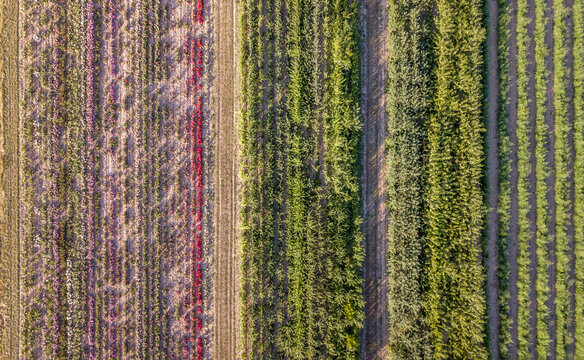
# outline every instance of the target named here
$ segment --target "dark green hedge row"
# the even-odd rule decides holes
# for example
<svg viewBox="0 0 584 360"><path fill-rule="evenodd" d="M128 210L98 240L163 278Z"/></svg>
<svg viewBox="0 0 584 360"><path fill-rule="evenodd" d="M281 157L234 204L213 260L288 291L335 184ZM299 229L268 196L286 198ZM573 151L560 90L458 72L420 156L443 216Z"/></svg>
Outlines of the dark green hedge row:
<svg viewBox="0 0 584 360"><path fill-rule="evenodd" d="M241 304L243 357L253 359L262 357L295 359L326 358L357 358L364 306L361 291L362 238L360 225L359 160L361 126L359 107L360 98L357 5L344 0L291 0L284 5L281 0L263 1L242 1L241 21L242 115L240 129L242 165L241 178L243 186L241 208L242 244Z"/></svg>
<svg viewBox="0 0 584 360"><path fill-rule="evenodd" d="M284 300L282 258L283 231L282 220L283 188L286 118L283 107L283 80L285 75L283 45L284 39L283 4L282 0L242 2L240 23L241 27L241 39L242 109L240 131L241 153L243 160L240 173L242 181L241 226L242 265L241 282L241 306L242 343L245 358L253 359L260 358L265 354L278 354L282 352L276 347L277 334L283 320L283 305ZM267 31L261 32L263 26Z"/></svg>

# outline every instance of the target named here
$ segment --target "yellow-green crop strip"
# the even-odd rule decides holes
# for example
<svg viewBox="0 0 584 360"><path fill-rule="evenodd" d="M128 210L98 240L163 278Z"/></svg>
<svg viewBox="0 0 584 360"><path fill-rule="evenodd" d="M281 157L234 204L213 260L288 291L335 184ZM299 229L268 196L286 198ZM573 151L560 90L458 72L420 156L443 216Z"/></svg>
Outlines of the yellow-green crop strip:
<svg viewBox="0 0 584 360"><path fill-rule="evenodd" d="M428 139L429 152L428 161L428 251L427 260L428 292L427 297L428 325L431 332L433 359L469 358L487 359L485 325L486 302L484 292L485 275L479 254L484 215L484 207L481 183L483 168L482 83L482 46L485 36L482 20L482 1L447 1L437 1L436 70L436 92L434 110L430 120ZM469 50L464 52L457 51L461 47Z"/></svg>
<svg viewBox="0 0 584 360"><path fill-rule="evenodd" d="M571 10L565 6L562 1L556 1L554 8L554 90L555 124L555 152L556 174L555 188L556 216L556 267L557 271L556 292L557 345L556 350L556 359L567 359L567 346L572 341L568 332L570 320L569 288L570 284L569 274L570 260L569 249L572 236L569 232L573 220L570 215L572 210L572 205L570 197L573 176L571 151L569 137L573 130L569 117L568 80L571 70L568 66L567 60L568 52L567 46L568 36L567 20Z"/></svg>
<svg viewBox="0 0 584 360"><path fill-rule="evenodd" d="M518 336L518 358L529 358L529 346L533 341L530 336L530 309L531 305L530 298L530 247L529 243L532 236L530 222L528 218L530 204L529 199L532 194L529 188L529 175L532 170L530 162L530 127L529 120L530 116L529 107L533 105L528 97L529 74L528 69L528 50L530 41L527 30L530 21L528 17L528 0L518 0L517 5L517 94L518 99L517 110L517 139L518 159L517 166L519 174L517 189L518 195L518 232L517 236L518 246L518 273L517 288L518 314L517 318Z"/></svg>
<svg viewBox="0 0 584 360"><path fill-rule="evenodd" d="M388 135L386 140L388 228L387 241L388 322L389 326L388 355L390 359L425 359L430 357L429 336L426 326L423 306L424 276L422 255L425 247L424 197L425 179L424 155L428 121L431 109L432 94L432 34L431 1L406 1L390 0L388 8L388 62L387 99Z"/></svg>
<svg viewBox="0 0 584 360"><path fill-rule="evenodd" d="M548 162L548 155L551 133L547 123L548 107L554 105L547 102L548 84L551 79L552 75L547 68L546 60L551 50L545 42L546 31L552 31L548 27L548 18L546 12L547 0L535 0L536 15L535 24L535 54L536 70L535 74L536 98L535 150L536 168L536 201L537 205L536 214L537 233L536 238L537 268L536 282L537 302L537 352L539 357L547 356L551 352L549 327L550 311L547 303L551 295L549 284L550 259L550 252L548 248L553 239L553 235L548 231L551 220L550 211L551 204L547 200L548 184L547 178L553 170Z"/></svg>
<svg viewBox="0 0 584 360"><path fill-rule="evenodd" d="M576 279L574 288L575 294L575 360L584 360L584 60L584 14L584 2L575 0L573 9L574 19L574 106L575 110L574 125L575 165L574 173L575 191L575 208L574 213L575 235L575 273Z"/></svg>

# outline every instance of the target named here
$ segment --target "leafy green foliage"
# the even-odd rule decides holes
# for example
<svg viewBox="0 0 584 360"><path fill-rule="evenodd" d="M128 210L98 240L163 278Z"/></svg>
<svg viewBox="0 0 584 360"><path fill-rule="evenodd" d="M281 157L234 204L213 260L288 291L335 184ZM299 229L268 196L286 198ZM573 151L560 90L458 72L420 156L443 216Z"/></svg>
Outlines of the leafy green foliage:
<svg viewBox="0 0 584 360"><path fill-rule="evenodd" d="M265 32L261 33L260 29L265 26L273 31L273 18L279 16L274 10L274 0L265 4L271 12L265 17L260 15L263 9L261 1L247 1L242 4L241 29L242 38L241 57L243 105L240 138L243 162L241 168L241 175L243 186L241 213L242 219L242 230L241 243L243 255L241 300L242 304L242 345L250 351L244 353L244 358L257 358L266 353L273 352L275 341L273 332L277 321L275 311L277 298L273 290L276 281L275 256L275 245L277 240L276 211L279 206L281 188L277 182L276 157L282 157L274 132L275 124L285 121L283 117L274 113L278 108L274 103L275 94L271 70L276 58L274 50L282 45L273 43L274 39L267 39ZM262 99L269 99L267 107ZM264 64L264 57L269 62Z"/></svg>
<svg viewBox="0 0 584 360"><path fill-rule="evenodd" d="M555 184L556 222L556 320L557 327L556 334L557 339L556 352L557 359L567 358L568 344L572 342L569 332L570 313L569 294L570 281L569 274L570 260L569 249L572 238L573 219L571 215L573 206L570 196L571 189L573 184L571 180L574 175L573 170L573 160L571 153L570 135L573 131L573 125L570 120L569 97L568 98L570 69L567 64L568 56L568 34L567 21L570 14L568 9L561 1L554 5L554 76L553 80L555 89L554 94L555 122L555 152L556 174Z"/></svg>
<svg viewBox="0 0 584 360"><path fill-rule="evenodd" d="M517 142L517 157L518 181L517 185L518 201L518 230L517 234L518 250L517 266L518 270L517 291L518 313L517 319L518 337L518 358L529 358L529 348L532 341L530 334L530 293L531 289L530 280L530 249L529 242L533 235L531 226L528 216L530 212L530 199L534 194L529 185L532 168L530 161L532 145L530 139L531 129L529 109L531 105L531 99L528 95L529 72L527 68L530 64L528 60L529 36L527 28L529 24L527 0L519 0L517 4L517 99L517 122L516 126Z"/></svg>
<svg viewBox="0 0 584 360"><path fill-rule="evenodd" d="M329 358L355 359L358 355L359 332L362 326L364 302L362 292L361 268L363 256L360 210L359 173L359 162L361 134L361 120L359 114L360 87L359 74L360 69L357 20L358 16L356 3L346 0L331 0L327 4L326 42L327 64L324 93L324 170L326 203L325 208L326 213L325 246L331 267L326 275L326 290L330 295L327 300L327 308L331 317L326 340L332 344L328 350Z"/></svg>
<svg viewBox="0 0 584 360"><path fill-rule="evenodd" d="M509 346L511 342L510 332L511 328L511 320L509 316L510 299L509 282L510 268L508 254L508 248L510 225L511 198L510 181L511 166L510 153L510 144L508 104L509 84L509 68L508 59L510 30L509 26L510 20L509 7L506 0L498 0L498 56L499 106L497 118L497 139L499 167L498 180L498 240L497 244L498 250L498 277L499 291L498 295L499 313L499 356L503 359L509 359Z"/></svg>
<svg viewBox="0 0 584 360"><path fill-rule="evenodd" d="M356 358L359 350L359 334L363 318L360 269L363 258L358 177L361 124L359 116L359 61L356 5L346 1L310 0L294 0L287 3L285 12L282 0L264 1L243 1L241 22L242 116L240 138L243 163L241 174L243 189L241 208L242 224L242 339L243 357L251 359L265 357L298 359L323 358Z"/></svg>
<svg viewBox="0 0 584 360"><path fill-rule="evenodd" d="M584 360L584 62L580 60L584 59L584 3L575 0L573 9L574 29L574 96L574 106L575 110L574 125L575 165L574 173L575 193L575 207L574 211L575 237L575 273L576 279L574 288L575 294L575 360Z"/></svg>
<svg viewBox="0 0 584 360"><path fill-rule="evenodd" d="M436 47L437 66L435 103L428 130L428 247L427 270L428 281L427 308L428 323L431 333L433 359L486 359L485 340L485 318L484 274L479 252L484 213L481 179L483 168L483 131L481 111L482 89L481 85L482 43L485 37L482 21L481 1L444 1L437 1L437 24Z"/></svg>
<svg viewBox="0 0 584 360"><path fill-rule="evenodd" d="M536 101L535 105L536 113L535 131L536 187L536 218L537 230L536 234L537 272L536 282L537 302L537 350L541 357L551 352L549 328L550 312L548 302L551 295L549 286L550 270L549 260L550 256L549 245L554 239L549 225L552 221L550 210L551 205L547 200L548 184L548 178L553 170L549 161L548 154L551 137L551 131L546 123L548 107L553 105L547 102L548 84L552 75L548 70L546 58L551 51L545 41L545 34L548 29L548 20L546 12L547 0L539 0L534 3L536 8L535 31L535 54L536 70L535 74L536 88Z"/></svg>
<svg viewBox="0 0 584 360"><path fill-rule="evenodd" d="M389 26L388 45L388 75L387 98L388 136L386 140L387 168L388 243L387 251L388 311L389 336L388 343L388 353L390 359L421 359L430 358L429 337L423 309L424 276L423 259L425 244L424 193L426 185L424 157L428 123L432 102L432 34L432 1L403 1L391 0L388 9Z"/></svg>

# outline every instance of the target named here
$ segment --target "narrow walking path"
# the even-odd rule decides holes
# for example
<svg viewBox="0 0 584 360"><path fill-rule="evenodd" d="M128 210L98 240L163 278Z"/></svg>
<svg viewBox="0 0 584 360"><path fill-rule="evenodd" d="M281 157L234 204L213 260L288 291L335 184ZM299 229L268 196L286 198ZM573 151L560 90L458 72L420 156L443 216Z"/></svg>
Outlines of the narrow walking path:
<svg viewBox="0 0 584 360"><path fill-rule="evenodd" d="M237 358L237 340L236 336L238 328L237 313L237 304L238 275L237 264L238 249L236 236L237 220L236 209L237 139L236 114L235 110L237 85L236 76L236 16L237 4L231 0L214 0L212 8L213 27L214 87L212 104L213 108L213 128L215 132L215 160L214 165L215 171L213 183L215 200L214 211L215 217L213 297L213 332L211 358L229 360Z"/></svg>
<svg viewBox="0 0 584 360"><path fill-rule="evenodd" d="M362 183L365 250L364 277L365 317L362 359L381 359L387 339L387 287L385 282L386 268L385 263L386 255L386 216L385 193L385 148L386 126L385 97L387 46L387 2L382 0L364 0L361 16L362 37L362 104L364 120L363 133L363 174Z"/></svg>
<svg viewBox="0 0 584 360"><path fill-rule="evenodd" d="M498 175L499 167L498 150L497 119L499 107L498 98L498 31L498 0L489 0L488 5L487 71L487 90L488 94L487 105L487 172L488 194L488 213L487 232L488 236L487 251L487 286L489 333L489 348L493 360L499 359L499 320L498 297L497 261L498 221Z"/></svg>

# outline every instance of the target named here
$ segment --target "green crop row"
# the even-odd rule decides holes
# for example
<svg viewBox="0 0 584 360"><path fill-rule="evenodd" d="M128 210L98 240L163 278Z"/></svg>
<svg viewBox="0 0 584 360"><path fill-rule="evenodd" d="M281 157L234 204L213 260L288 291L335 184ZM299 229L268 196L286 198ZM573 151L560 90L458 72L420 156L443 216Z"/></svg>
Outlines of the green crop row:
<svg viewBox="0 0 584 360"><path fill-rule="evenodd" d="M325 339L325 346L329 347L325 353L328 358L356 359L358 355L360 329L362 328L364 302L362 292L361 268L363 259L362 236L361 228L359 178L360 167L359 163L361 138L360 99L361 92L360 81L358 14L357 4L347 0L330 0L323 9L328 16L325 26L326 69L323 100L325 105L323 114L324 132L324 146L325 212L324 245L325 257L331 260L330 269L324 274L326 294L330 294L326 300L326 308L331 319L326 328L328 333Z"/></svg>
<svg viewBox="0 0 584 360"><path fill-rule="evenodd" d="M357 6L344 1L312 0L295 0L285 4L280 0L264 1L242 1L240 24L242 36L240 50L242 105L240 129L242 194L241 203L242 248L241 299L241 345L244 358L272 357L279 358L304 359L322 356L328 358L356 358L358 351L363 306L360 270L362 258L358 184L360 139L359 101L360 97L357 16Z"/></svg>
<svg viewBox="0 0 584 360"><path fill-rule="evenodd" d="M568 344L572 342L569 332L570 314L569 292L570 284L569 270L570 266L570 244L572 235L573 219L570 214L573 206L570 196L573 174L573 159L571 153L570 135L573 131L573 125L570 120L570 100L568 96L570 70L568 62L568 18L571 10L561 2L557 2L554 6L554 26L553 30L554 40L554 80L555 136L555 161L556 177L555 181L556 227L556 332L557 343L555 351L557 360L568 358Z"/></svg>
<svg viewBox="0 0 584 360"><path fill-rule="evenodd" d="M535 164L536 182L535 186L536 206L536 235L537 273L535 286L537 294L537 353L542 356L551 352L549 327L550 313L550 308L548 304L551 294L549 283L550 275L550 254L549 245L554 241L552 232L553 220L550 212L553 205L549 203L547 198L548 188L548 178L553 171L549 153L552 133L548 123L548 116L552 113L550 107L554 106L548 102L549 87L552 75L547 67L548 63L547 59L551 51L545 40L546 33L549 29L547 9L548 4L547 0L536 0L535 5L535 60L536 64L535 79L535 96L536 100L535 105L536 112L535 119Z"/></svg>
<svg viewBox="0 0 584 360"><path fill-rule="evenodd" d="M66 10L66 16L69 20L66 34L66 38L69 65L67 70L66 93L67 104L66 109L68 135L67 140L66 164L68 169L66 183L68 196L67 209L67 229L68 257L66 273L67 309L67 356L71 359L82 359L84 355L84 332L86 316L86 310L84 305L86 300L86 272L85 259L86 253L85 240L85 202L83 189L87 188L84 177L85 173L84 159L85 155L85 123L84 119L85 99L85 75L84 71L85 51L85 21L84 2L68 3Z"/></svg>
<svg viewBox="0 0 584 360"><path fill-rule="evenodd" d="M242 158L241 175L243 187L241 214L242 218L242 250L243 254L241 299L242 303L242 344L245 358L256 358L262 354L281 354L279 342L284 313L284 272L282 268L284 252L283 197L283 184L286 150L284 145L287 140L287 121L283 100L285 68L284 63L284 35L283 2L279 0L264 2L252 1L243 2L241 21L241 52L240 65L242 77L242 112L240 132ZM265 32L261 31L262 27L267 28ZM259 15L264 10L265 16Z"/></svg>
<svg viewBox="0 0 584 360"><path fill-rule="evenodd" d="M533 235L528 216L535 209L530 209L530 200L533 195L529 183L532 170L530 150L533 146L530 141L531 126L530 121L530 110L532 100L528 95L529 74L528 70L529 60L529 36L527 28L530 22L528 15L528 6L526 0L519 0L517 6L517 104L517 122L516 126L517 142L517 157L518 181L517 185L518 207L518 224L517 241L518 245L517 266L518 277L517 282L517 293L518 313L517 317L518 339L517 345L519 358L529 358L529 348L532 341L530 334L530 293L531 289L530 282L530 241Z"/></svg>
<svg viewBox="0 0 584 360"><path fill-rule="evenodd" d="M511 320L509 316L510 295L509 278L510 271L509 250L510 224L511 198L510 179L511 167L510 150L511 146L510 139L510 131L508 122L509 92L510 85L508 56L509 50L510 26L510 7L506 0L498 0L498 26L497 30L498 50L498 72L499 90L498 99L499 105L497 117L497 139L499 167L498 182L498 239L497 243L498 267L497 272L499 288L498 294L499 316L499 346L498 350L500 358L509 359L509 347L511 343ZM491 354L493 359L497 354Z"/></svg>
<svg viewBox="0 0 584 360"><path fill-rule="evenodd" d="M426 308L434 359L470 358L486 360L484 273L479 253L484 214L484 208L481 181L483 169L482 80L482 46L485 36L482 21L481 1L437 1L436 40L436 92L433 112L428 129L428 190L426 199L428 204L428 246L427 265L428 287ZM461 53L460 48L468 50Z"/></svg>
<svg viewBox="0 0 584 360"><path fill-rule="evenodd" d="M510 215L509 192L501 191L501 183L508 187L510 168L518 168L518 270L517 291L518 315L517 320L518 338L517 349L519 358L528 358L535 350L540 357L551 356L552 351L557 358L568 358L573 340L570 303L572 283L570 276L572 229L578 227L577 195L574 210L571 198L572 178L578 187L578 166L572 155L571 134L574 133L574 145L578 147L578 121L577 110L574 118L575 124L571 124L570 63L574 66L575 88L578 89L578 40L581 36L577 29L579 5L575 3L573 9L562 3L551 4L544 0L533 2L517 1L517 29L511 29L517 33L517 49L508 49L506 44L509 34L504 30L508 25L508 18L499 18L500 40L504 45L499 56L507 56L509 51L517 50L517 108L510 111L517 111L517 141L518 163L503 165L510 154L510 148L501 142L501 138L509 141L506 126L512 127L507 114L501 113L499 133L500 173L500 209L506 217L500 224L502 230ZM509 322L503 327L503 317L510 300L508 290L509 271L500 272L501 341L500 354L504 359L509 357L507 346L511 345ZM574 59L569 58L570 20L574 10ZM500 79L509 80L508 65L499 63ZM510 14L515 10L504 1L499 3L500 8ZM500 83L500 95L504 102L509 88ZM553 49L546 38L553 31ZM555 296L549 287L555 275ZM578 99L575 95L574 102L577 109ZM499 262L506 254L501 252ZM556 345L552 341L552 336L557 339ZM507 235L501 231L500 239ZM536 259L530 258L535 251ZM549 262L555 257L555 264ZM532 270L537 274L533 279Z"/></svg>
<svg viewBox="0 0 584 360"><path fill-rule="evenodd" d="M574 36L573 52L574 64L574 134L575 156L574 178L575 188L574 217L575 253L575 282L574 286L575 296L575 360L584 360L584 63L581 59L584 59L584 3L580 1L575 1L573 6Z"/></svg>
<svg viewBox="0 0 584 360"><path fill-rule="evenodd" d="M287 310L288 316L282 329L281 346L285 356L291 359L313 358L317 355L323 342L323 334L319 325L327 324L331 320L328 314L320 312L324 307L324 281L318 281L323 275L317 272L329 266L328 261L319 264L324 245L320 236L322 232L322 211L318 198L320 190L316 179L322 174L316 163L317 133L322 109L317 97L320 93L319 69L313 65L322 58L315 56L315 43L322 35L315 25L322 22L322 1L302 0L293 0L288 3L287 53L289 82L287 88L288 131L287 136L286 183L285 187L286 195L285 203L287 207L285 241L288 266L286 275L288 282ZM326 317L317 320L318 315Z"/></svg>
<svg viewBox="0 0 584 360"><path fill-rule="evenodd" d="M387 242L388 320L389 327L388 354L390 359L423 359L430 358L429 340L423 308L424 274L423 256L425 248L424 194L426 189L426 172L424 160L428 121L432 104L432 20L431 15L432 1L402 1L390 0L388 10L388 61L387 98L388 136L386 140L388 229Z"/></svg>

